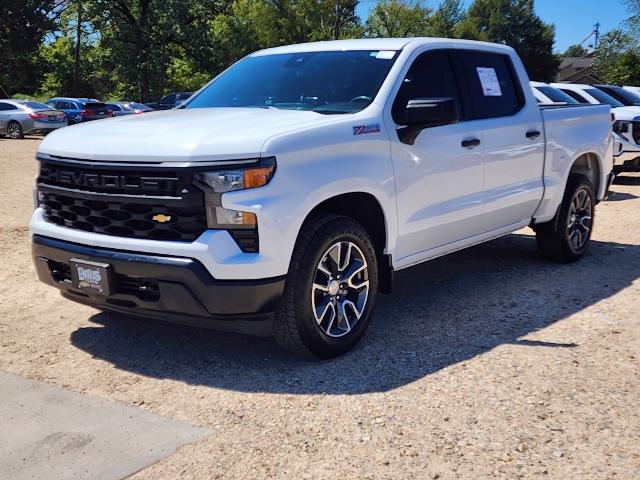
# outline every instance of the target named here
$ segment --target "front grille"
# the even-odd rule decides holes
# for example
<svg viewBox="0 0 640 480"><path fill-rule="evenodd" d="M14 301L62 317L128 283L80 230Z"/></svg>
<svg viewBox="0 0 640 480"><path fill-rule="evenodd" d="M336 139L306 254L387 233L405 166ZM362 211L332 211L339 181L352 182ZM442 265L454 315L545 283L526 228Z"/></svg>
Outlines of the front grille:
<svg viewBox="0 0 640 480"><path fill-rule="evenodd" d="M199 187L195 177L203 169L190 167L178 168L167 168L152 164L117 164L54 158L42 155L38 157L40 161L40 169L37 181L39 206L44 209L44 221L68 228L101 234L132 238L190 242L196 240L208 227L204 191ZM244 253L257 253L259 249L258 227L227 230ZM219 196L213 200L220 202Z"/></svg>
<svg viewBox="0 0 640 480"><path fill-rule="evenodd" d="M69 228L101 234L132 238L178 241L195 241L207 228L207 224L203 192L193 184L194 172L188 169L177 170L154 167L106 166L89 164L81 165L45 160L41 160L41 167L38 179L38 203L44 210L45 221Z"/></svg>
<svg viewBox="0 0 640 480"><path fill-rule="evenodd" d="M39 192L39 201L44 210L45 221L66 227L96 233L123 237L181 241L193 241L207 228L205 215L202 207L182 207L178 205L170 207L161 202L132 203L128 200L117 200L110 198L86 199L66 193ZM153 219L160 214L162 219L170 219L161 223Z"/></svg>

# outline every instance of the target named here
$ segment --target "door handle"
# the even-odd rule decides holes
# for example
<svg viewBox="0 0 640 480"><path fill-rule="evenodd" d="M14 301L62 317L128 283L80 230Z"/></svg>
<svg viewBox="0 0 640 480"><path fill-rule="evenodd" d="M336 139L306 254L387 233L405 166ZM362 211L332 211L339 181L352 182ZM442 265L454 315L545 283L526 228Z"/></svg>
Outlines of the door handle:
<svg viewBox="0 0 640 480"><path fill-rule="evenodd" d="M526 133L526 137L530 139L534 139L538 138L541 134L541 132L537 130L530 130Z"/></svg>
<svg viewBox="0 0 640 480"><path fill-rule="evenodd" d="M476 138L468 138L470 139L466 139L461 142L462 147L469 149L475 148L481 144L480 140Z"/></svg>

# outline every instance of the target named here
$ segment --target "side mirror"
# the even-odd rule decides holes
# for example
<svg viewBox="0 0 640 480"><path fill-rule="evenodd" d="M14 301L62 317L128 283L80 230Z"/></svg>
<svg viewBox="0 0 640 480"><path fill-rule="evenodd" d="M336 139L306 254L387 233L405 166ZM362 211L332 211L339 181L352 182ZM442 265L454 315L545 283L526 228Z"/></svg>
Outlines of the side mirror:
<svg viewBox="0 0 640 480"><path fill-rule="evenodd" d="M416 98L409 101L403 113L403 128L398 130L400 140L405 143L413 144L417 136L423 129L452 124L457 123L459 119L454 98Z"/></svg>
<svg viewBox="0 0 640 480"><path fill-rule="evenodd" d="M457 123L459 119L454 99L450 98L419 98L410 100L405 109L405 124L409 126L420 125L425 128L450 124Z"/></svg>

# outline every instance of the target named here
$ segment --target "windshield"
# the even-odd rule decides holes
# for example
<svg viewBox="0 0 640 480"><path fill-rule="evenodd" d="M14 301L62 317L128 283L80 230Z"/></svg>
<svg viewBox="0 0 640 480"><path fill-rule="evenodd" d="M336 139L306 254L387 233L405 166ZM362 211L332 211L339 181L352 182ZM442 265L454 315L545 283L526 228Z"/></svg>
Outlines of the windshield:
<svg viewBox="0 0 640 480"><path fill-rule="evenodd" d="M269 55L248 57L235 64L186 104L186 108L227 107L245 107L307 110L325 114L358 112L368 106L373 100L394 63L397 51L326 51L316 52Z"/></svg>
<svg viewBox="0 0 640 480"><path fill-rule="evenodd" d="M608 94L627 106L640 106L640 96L621 87L611 86L597 88L603 90Z"/></svg>
<svg viewBox="0 0 640 480"><path fill-rule="evenodd" d="M624 105L620 102L606 93L602 91L595 88L590 88L583 91L588 94L595 98L599 102L604 104L608 104L612 107L623 107Z"/></svg>
<svg viewBox="0 0 640 480"><path fill-rule="evenodd" d="M578 104L579 102L565 93L561 90L553 87L547 86L539 86L535 87L539 91L553 102L565 103L572 104Z"/></svg>

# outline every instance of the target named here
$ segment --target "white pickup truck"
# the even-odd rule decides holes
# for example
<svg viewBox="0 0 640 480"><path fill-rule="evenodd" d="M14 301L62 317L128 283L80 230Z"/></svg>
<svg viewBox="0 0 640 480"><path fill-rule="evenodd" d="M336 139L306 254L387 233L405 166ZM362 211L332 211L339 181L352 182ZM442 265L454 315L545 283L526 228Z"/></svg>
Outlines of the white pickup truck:
<svg viewBox="0 0 640 480"><path fill-rule="evenodd" d="M350 40L279 47L254 53L230 67L177 109L78 125L55 132L43 139L37 157L40 163L31 228L34 261L41 280L61 290L63 297L102 309L219 329L273 335L282 347L303 355L327 358L343 354L355 345L368 327L377 293L391 291L393 272L531 226L543 255L566 263L581 258L589 245L595 206L606 194L612 170L611 117L608 105L538 107L522 63L510 47L486 43L441 39L415 38Z"/></svg>

